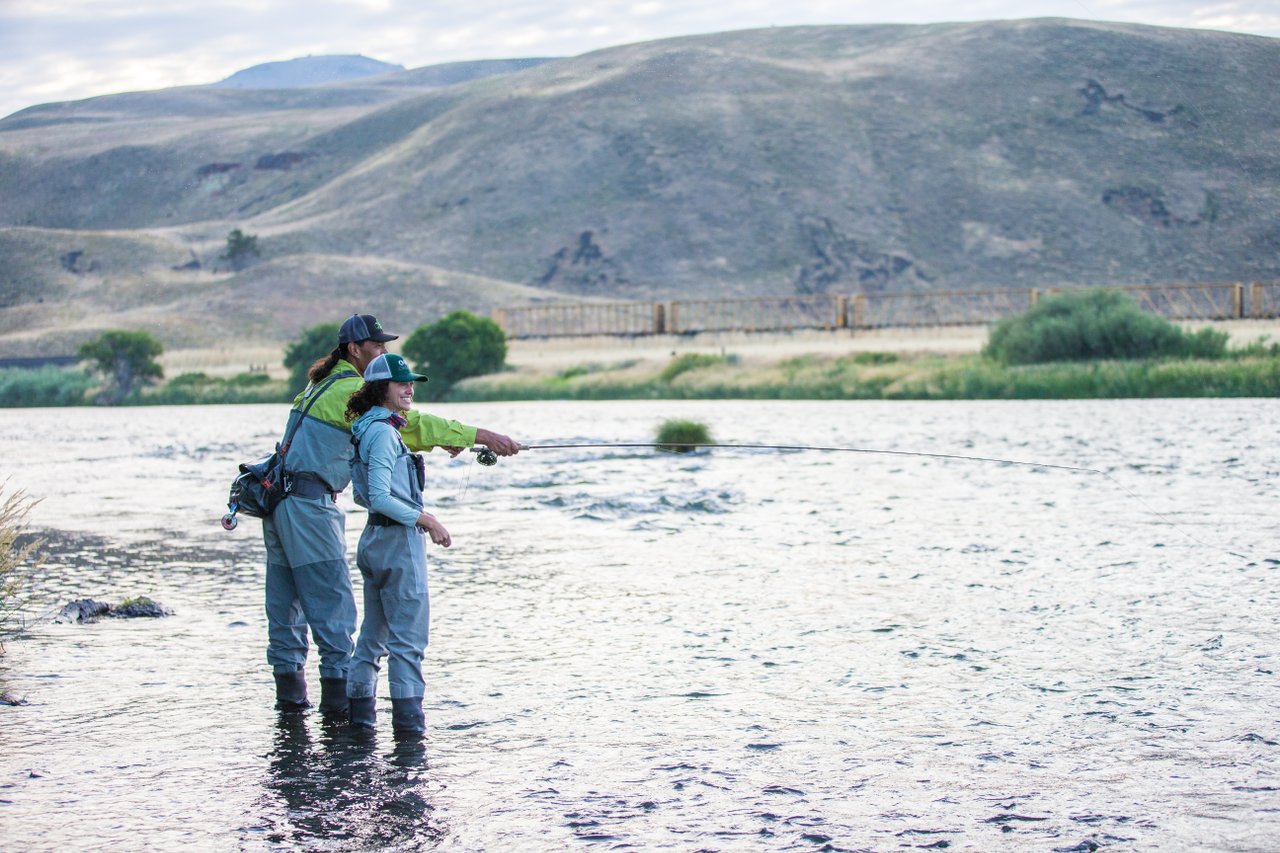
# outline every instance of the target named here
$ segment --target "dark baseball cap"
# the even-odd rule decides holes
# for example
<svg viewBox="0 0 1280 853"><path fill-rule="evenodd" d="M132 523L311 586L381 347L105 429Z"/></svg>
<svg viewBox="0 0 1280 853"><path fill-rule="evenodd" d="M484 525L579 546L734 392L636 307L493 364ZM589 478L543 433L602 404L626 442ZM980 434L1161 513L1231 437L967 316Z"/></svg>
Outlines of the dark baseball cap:
<svg viewBox="0 0 1280 853"><path fill-rule="evenodd" d="M357 343L369 340L383 343L398 339L398 335L387 334L373 315L365 314L354 314L342 324L339 334L339 344Z"/></svg>

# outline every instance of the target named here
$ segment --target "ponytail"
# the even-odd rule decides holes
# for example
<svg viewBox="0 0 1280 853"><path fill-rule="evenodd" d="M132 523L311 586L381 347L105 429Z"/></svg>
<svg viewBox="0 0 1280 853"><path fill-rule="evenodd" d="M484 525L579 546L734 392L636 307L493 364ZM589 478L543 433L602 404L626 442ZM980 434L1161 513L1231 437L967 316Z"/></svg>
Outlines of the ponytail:
<svg viewBox="0 0 1280 853"><path fill-rule="evenodd" d="M333 370L345 354L343 345L339 345L329 354L315 361L308 370L307 375L310 382L314 384L323 381Z"/></svg>

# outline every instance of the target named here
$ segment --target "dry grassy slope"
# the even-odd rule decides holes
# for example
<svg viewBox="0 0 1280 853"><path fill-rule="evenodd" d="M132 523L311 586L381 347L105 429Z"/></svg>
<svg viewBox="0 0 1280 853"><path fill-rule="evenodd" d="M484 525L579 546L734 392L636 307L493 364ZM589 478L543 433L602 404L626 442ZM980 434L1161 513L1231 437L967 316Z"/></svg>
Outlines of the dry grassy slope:
<svg viewBox="0 0 1280 853"><path fill-rule="evenodd" d="M134 263L98 265L104 292L151 293L145 311L172 314L173 333L195 342L214 334L291 335L362 289L384 287L394 305L410 305L419 286L442 306L483 309L529 293L617 298L1188 280L1276 278L1280 231L1280 90L1258 83L1280 72L1280 41L1229 34L1056 20L968 24L774 29L675 39L616 48L441 89L419 84L423 70L321 89L276 91L172 90L34 108L0 123L0 269L0 328L34 301L76 293L94 307L92 274L51 267L50 260L84 248L100 229L138 244ZM231 279L208 272L231 226L259 234L266 262ZM442 269L483 277L439 292L424 285L453 276ZM193 250L205 266L199 274L172 271ZM258 312L277 323L263 330L244 319ZM126 319L89 307L102 325Z"/></svg>

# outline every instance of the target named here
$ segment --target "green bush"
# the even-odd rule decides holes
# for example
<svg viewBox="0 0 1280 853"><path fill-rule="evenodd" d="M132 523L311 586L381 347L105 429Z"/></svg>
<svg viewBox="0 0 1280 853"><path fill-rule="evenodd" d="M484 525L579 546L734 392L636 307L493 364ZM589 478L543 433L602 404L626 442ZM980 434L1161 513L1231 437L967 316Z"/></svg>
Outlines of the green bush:
<svg viewBox="0 0 1280 853"><path fill-rule="evenodd" d="M326 323L314 326L305 330L300 338L286 348L283 364L290 372L290 386L300 391L305 387L309 380L307 374L311 365L319 359L327 356L337 347L340 328L338 323Z"/></svg>
<svg viewBox="0 0 1280 853"><path fill-rule="evenodd" d="M203 372L185 372L169 380L167 384L169 388L206 385L215 380Z"/></svg>
<svg viewBox="0 0 1280 853"><path fill-rule="evenodd" d="M685 372L728 363L727 357L713 354L695 353L687 353L674 358L661 372L658 377L659 381L669 383Z"/></svg>
<svg viewBox="0 0 1280 853"><path fill-rule="evenodd" d="M1058 361L1175 357L1218 358L1225 354L1227 333L1207 328L1191 335L1171 322L1142 310L1132 298L1120 291L1097 289L1059 294L1045 298L1023 314L1003 319L993 328L983 354L1005 364L1031 364Z"/></svg>
<svg viewBox="0 0 1280 853"><path fill-rule="evenodd" d="M405 340L403 354L414 363L414 371L428 375L430 382L423 384L423 393L434 399L441 399L454 384L465 378L497 372L503 368L507 352L505 333L491 318L477 316L463 309L451 313L433 323L418 328Z"/></svg>
<svg viewBox="0 0 1280 853"><path fill-rule="evenodd" d="M84 405L87 391L94 386L93 379L81 370L49 366L36 369L0 369L0 407L39 407Z"/></svg>
<svg viewBox="0 0 1280 853"><path fill-rule="evenodd" d="M712 443L711 435L708 428L700 422L682 419L670 419L661 424L657 432L656 441L662 450L683 453L691 452L695 449L695 445L703 445Z"/></svg>

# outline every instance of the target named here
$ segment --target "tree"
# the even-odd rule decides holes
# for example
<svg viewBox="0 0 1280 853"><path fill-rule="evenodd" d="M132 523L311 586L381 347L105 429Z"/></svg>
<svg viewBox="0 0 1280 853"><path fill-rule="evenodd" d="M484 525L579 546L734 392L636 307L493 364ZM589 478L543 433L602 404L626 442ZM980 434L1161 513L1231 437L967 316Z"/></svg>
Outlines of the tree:
<svg viewBox="0 0 1280 853"><path fill-rule="evenodd" d="M153 360L163 352L163 345L145 332L113 330L105 332L98 338L81 346L78 353L80 359L93 362L90 368L106 377L106 384L95 398L95 402L105 405L114 405L123 401L148 382L162 378L164 370Z"/></svg>
<svg viewBox="0 0 1280 853"><path fill-rule="evenodd" d="M251 261L260 257L256 235L247 235L237 228L229 232L226 241L226 248L221 258L229 262L233 270L240 270L250 265Z"/></svg>
<svg viewBox="0 0 1280 853"><path fill-rule="evenodd" d="M283 364L290 372L291 388L303 389L308 381L307 373L312 364L317 360L328 355L336 347L340 329L339 323L326 323L311 327L304 331L301 338L288 346L285 353Z"/></svg>
<svg viewBox="0 0 1280 853"><path fill-rule="evenodd" d="M505 335L500 326L490 318L477 316L463 309L449 314L434 323L417 328L405 341L403 352L413 362L415 371L428 375L430 381L426 386L426 393L433 399L440 399L453 384L465 378L499 371L503 366L507 350Z"/></svg>

